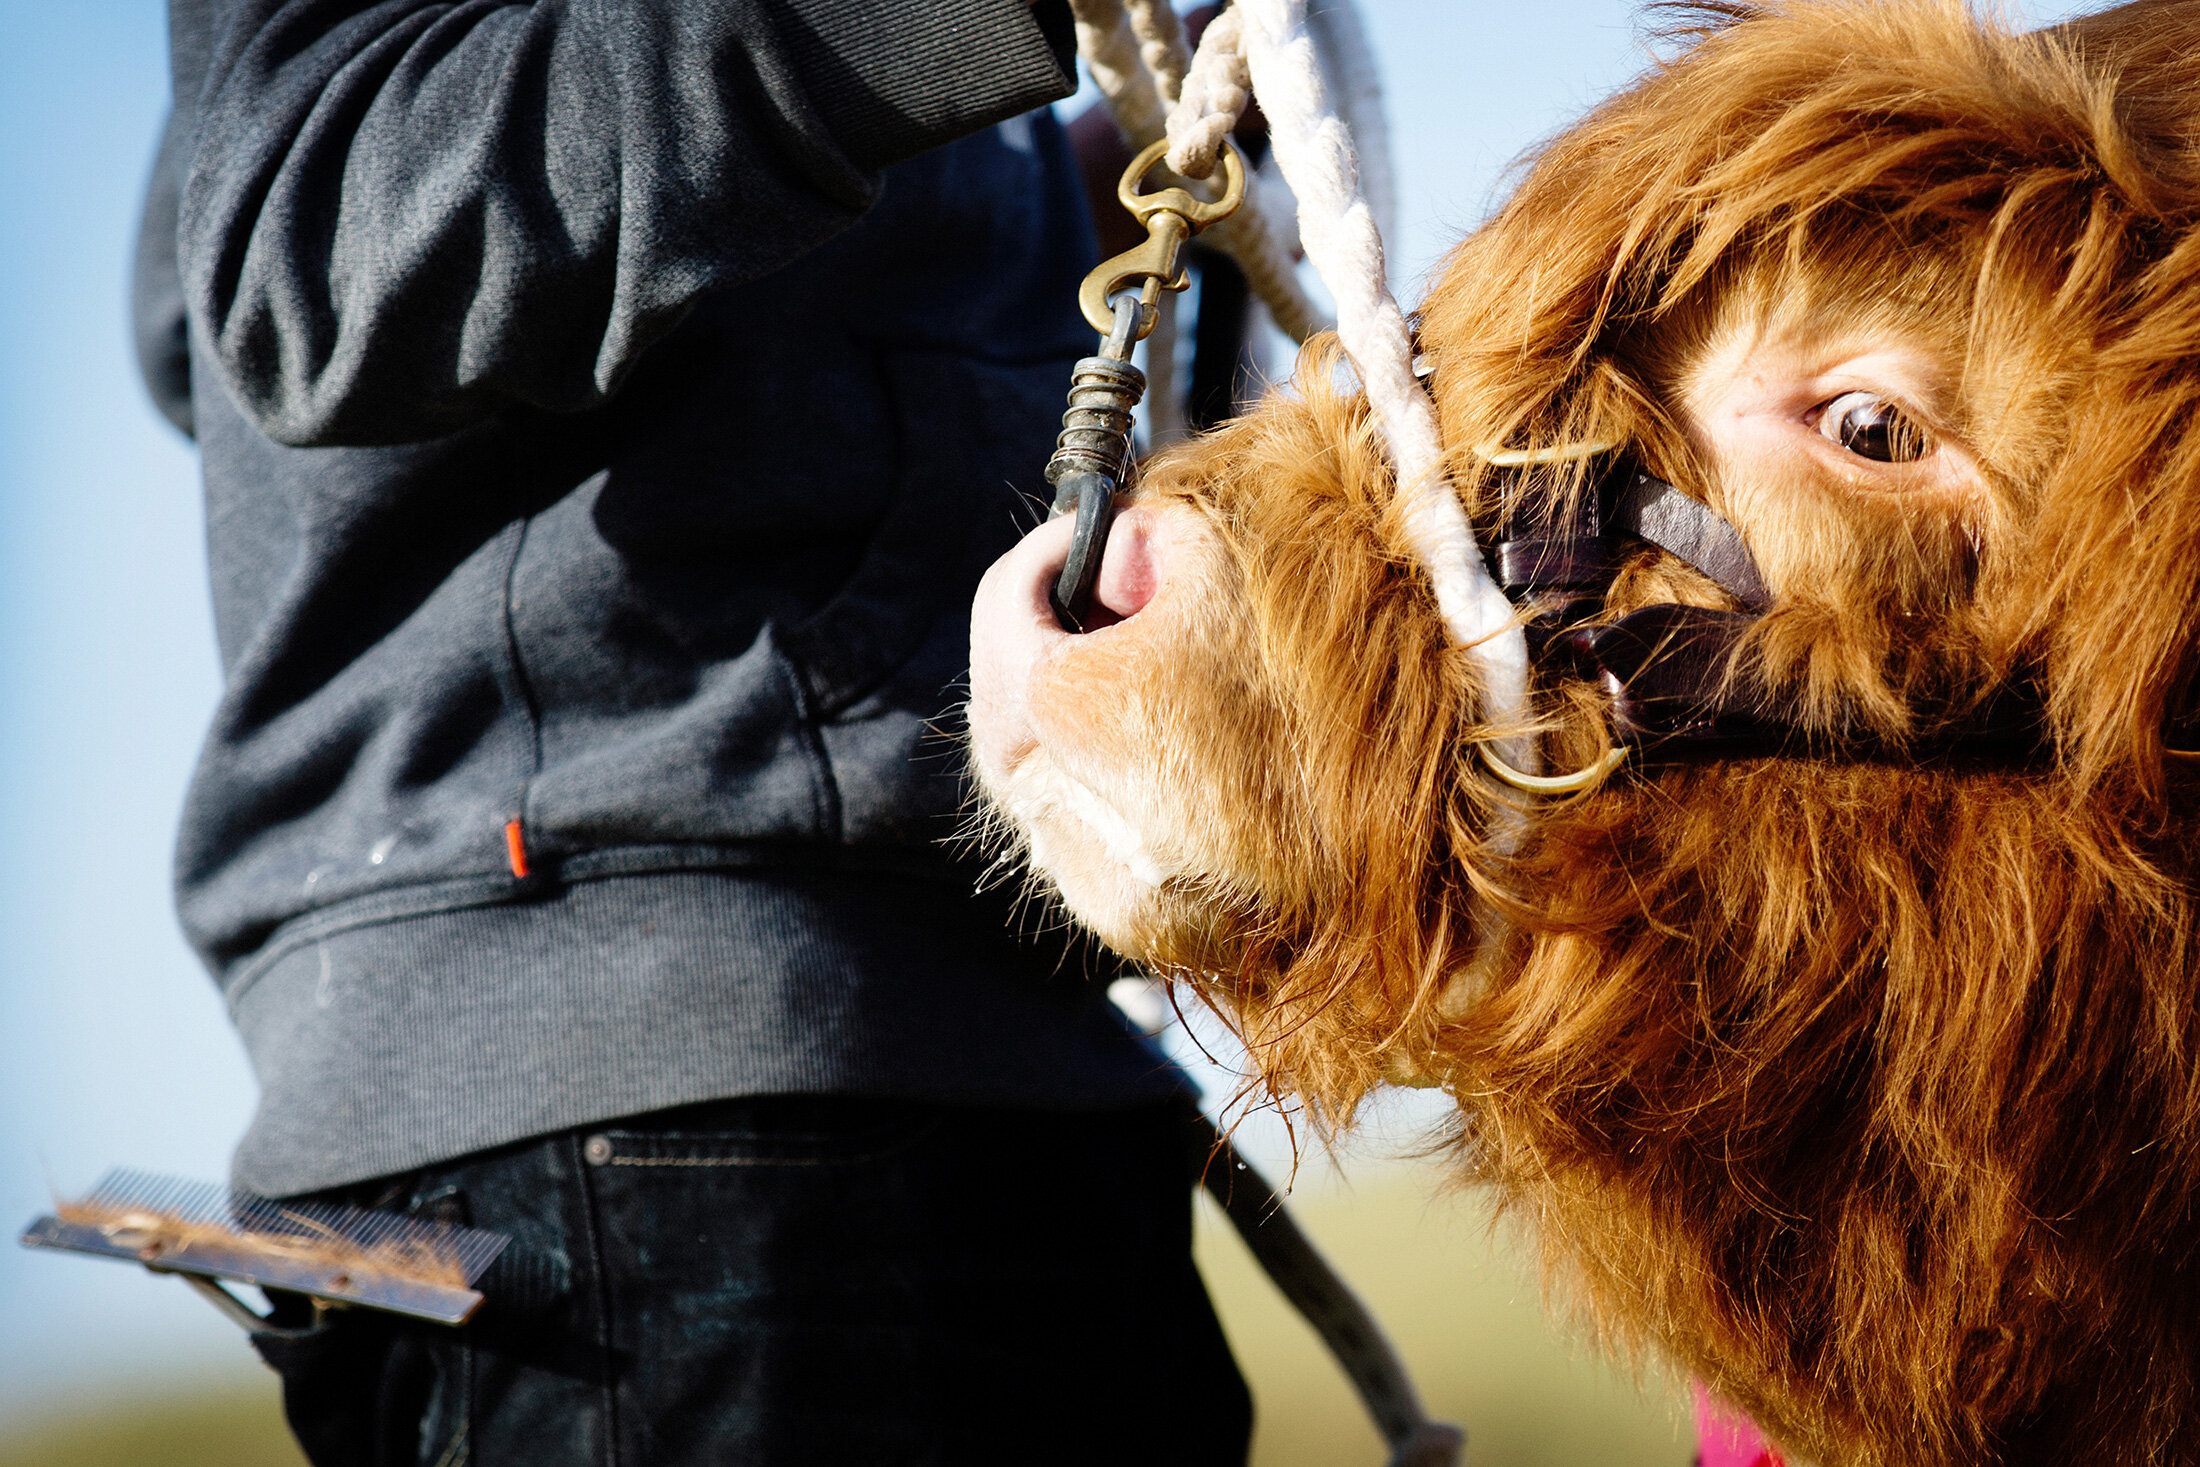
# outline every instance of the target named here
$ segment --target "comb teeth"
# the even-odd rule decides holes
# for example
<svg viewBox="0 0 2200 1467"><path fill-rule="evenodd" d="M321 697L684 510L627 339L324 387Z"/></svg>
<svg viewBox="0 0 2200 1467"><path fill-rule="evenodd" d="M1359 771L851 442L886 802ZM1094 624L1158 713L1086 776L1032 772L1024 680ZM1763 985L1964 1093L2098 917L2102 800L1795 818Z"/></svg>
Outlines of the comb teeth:
<svg viewBox="0 0 2200 1467"><path fill-rule="evenodd" d="M345 1205L282 1202L214 1183L203 1183L128 1169L116 1169L107 1173L79 1205L90 1210L119 1212L142 1211L165 1218L247 1234L300 1240L334 1242L371 1254L415 1253L450 1260L470 1288L509 1241L500 1233Z"/></svg>

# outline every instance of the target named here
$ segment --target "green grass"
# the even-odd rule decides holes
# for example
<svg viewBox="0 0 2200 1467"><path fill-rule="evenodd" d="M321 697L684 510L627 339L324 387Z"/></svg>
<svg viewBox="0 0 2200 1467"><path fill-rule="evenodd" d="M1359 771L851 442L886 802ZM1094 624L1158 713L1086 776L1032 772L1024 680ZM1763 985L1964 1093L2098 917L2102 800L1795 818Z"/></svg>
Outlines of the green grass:
<svg viewBox="0 0 2200 1467"><path fill-rule="evenodd" d="M1664 1382L1636 1386L1557 1333L1546 1320L1533 1275L1501 1234L1492 1236L1486 1211L1469 1200L1432 1197L1433 1173L1420 1167L1379 1170L1356 1190L1334 1189L1293 1200L1293 1214L1376 1315L1412 1371L1430 1415L1466 1426L1471 1467L1687 1467L1694 1455L1693 1433L1683 1429L1683 1400ZM1202 1200L1197 1248L1201 1265L1241 1366L1253 1384L1256 1406L1255 1467L1381 1467L1385 1457L1379 1437L1342 1376L1311 1332L1268 1285L1217 1209Z"/></svg>
<svg viewBox="0 0 2200 1467"><path fill-rule="evenodd" d="M1377 1314L1413 1369L1431 1413L1469 1428L1471 1467L1686 1467L1693 1453L1675 1394L1632 1385L1566 1343L1546 1325L1533 1280L1475 1206L1458 1200L1430 1200L1431 1174L1423 1169L1385 1169L1354 1191L1327 1189L1293 1203L1294 1213ZM1255 1391L1257 1416L1254 1467L1380 1467L1386 1454L1353 1394L1313 1336L1266 1283L1217 1210L1203 1202L1199 1220L1199 1257L1234 1347ZM274 1377L264 1381L157 1396L119 1396L0 1439L0 1467L301 1467L283 1424Z"/></svg>
<svg viewBox="0 0 2200 1467"><path fill-rule="evenodd" d="M184 1393L149 1396L121 1396L71 1413L0 1440L0 1467L302 1467L303 1461L283 1424L276 1380L270 1373L263 1384L231 1384Z"/></svg>

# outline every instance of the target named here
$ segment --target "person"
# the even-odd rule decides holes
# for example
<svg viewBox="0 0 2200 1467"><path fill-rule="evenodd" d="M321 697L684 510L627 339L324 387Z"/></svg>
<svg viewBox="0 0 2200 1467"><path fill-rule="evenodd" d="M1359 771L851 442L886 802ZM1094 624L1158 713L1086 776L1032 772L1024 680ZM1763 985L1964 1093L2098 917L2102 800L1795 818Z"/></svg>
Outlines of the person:
<svg viewBox="0 0 2200 1467"><path fill-rule="evenodd" d="M1013 901L950 845L964 800L953 719L972 587L1028 518L1073 359L1091 348L1073 296L1094 249L1072 157L1044 104L1071 91L1075 61L1064 0L171 0L174 103L147 202L136 293L140 356L157 401L200 446L223 694L185 805L177 859L180 912L242 1035L262 1091L233 1168L240 1187L441 1216L508 1235L475 1320L455 1331L282 1297L259 1342L314 1463L1242 1462L1251 1408L1190 1259L1184 1083L1129 1031L1066 942L1017 935Z"/></svg>

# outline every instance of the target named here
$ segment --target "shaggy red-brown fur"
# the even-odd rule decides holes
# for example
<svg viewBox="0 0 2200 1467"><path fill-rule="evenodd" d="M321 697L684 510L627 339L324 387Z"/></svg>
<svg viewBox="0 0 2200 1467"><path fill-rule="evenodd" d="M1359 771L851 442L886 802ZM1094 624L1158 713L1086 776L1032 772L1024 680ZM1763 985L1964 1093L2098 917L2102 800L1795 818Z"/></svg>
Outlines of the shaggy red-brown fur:
<svg viewBox="0 0 2200 1467"><path fill-rule="evenodd" d="M1431 1076L1459 1100L1463 1160L1535 1224L1555 1280L1575 1288L1607 1339L1683 1364L1805 1458L1830 1464L2200 1463L2200 934L2194 886L2200 766L2164 751L2164 726L2193 690L2200 541L2200 4L2155 0L2033 36L2008 35L1950 3L1799 3L1715 14L1682 54L1545 148L1500 216L1460 246L1419 317L1455 480L1485 532L1502 508L1475 446L1617 440L1738 524L1779 595L1749 649L1811 727L1868 726L1897 751L2016 681L2045 692L2048 752L2039 760L1753 758L1655 769L1525 813L1486 777L1472 659L1445 644L1359 399L1335 388L1333 347L1314 348L1291 395L1149 466L1139 498L1169 553L1161 589L1121 624L1035 655L1008 705L981 679L975 706L982 777L1076 911L1117 947L1200 986L1241 1026L1269 1081L1338 1119L1388 1074ZM1737 450L1720 396L1836 339L1907 352L1907 410L1938 447L1939 476ZM1596 690L1551 678L1540 689L1547 761L1573 768L1609 740ZM1649 550L1618 576L1611 612L1660 601L1727 604L1709 580ZM1114 835L1081 849L1067 811L1098 802ZM1079 885L1133 845L1149 878ZM1023 718L1031 732L990 745L986 728Z"/></svg>

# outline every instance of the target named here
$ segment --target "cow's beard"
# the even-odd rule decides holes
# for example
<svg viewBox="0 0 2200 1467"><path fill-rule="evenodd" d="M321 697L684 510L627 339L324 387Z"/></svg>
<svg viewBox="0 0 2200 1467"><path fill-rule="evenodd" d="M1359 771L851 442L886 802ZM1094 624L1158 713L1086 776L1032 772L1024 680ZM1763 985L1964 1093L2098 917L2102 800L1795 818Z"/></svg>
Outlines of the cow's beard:
<svg viewBox="0 0 2200 1467"><path fill-rule="evenodd" d="M1437 1037L1438 1064L1461 1106L1463 1161L1535 1221L1548 1261L1617 1344L1658 1347L1730 1394L1791 1445L1828 1463L2100 1460L2101 1442L2127 1443L2115 1461L2192 1460L2200 1447L2151 1440L2186 1418L2200 1355L2194 1260L2149 1241L2192 1236L2200 1163L2191 826L2146 829L2095 803L2075 806L2050 774L1759 761L1681 770L1550 813L1519 868L1521 939L1483 994Z"/></svg>
<svg viewBox="0 0 2200 1467"><path fill-rule="evenodd" d="M1738 1403L1809 1461L1856 1464L2200 1460L2195 1444L2161 1437L2188 1416L2200 1362L2200 1280L2194 1259L2152 1241L2194 1236L2200 1184L2200 1015L2190 827L2145 829L2097 803L2076 806L2051 773L1979 766L1955 771L1764 759L1671 770L1544 813L1495 888L1434 879L1414 900L1455 917L1420 950L1437 983L1405 963L1374 967L1330 925L1290 926L1184 892L1182 927L1159 902L1154 947L1237 1027L1267 1082L1340 1119L1368 1085L1404 1072L1441 1082L1456 1100L1458 1167L1533 1224L1553 1284L1612 1345L1677 1361Z"/></svg>

